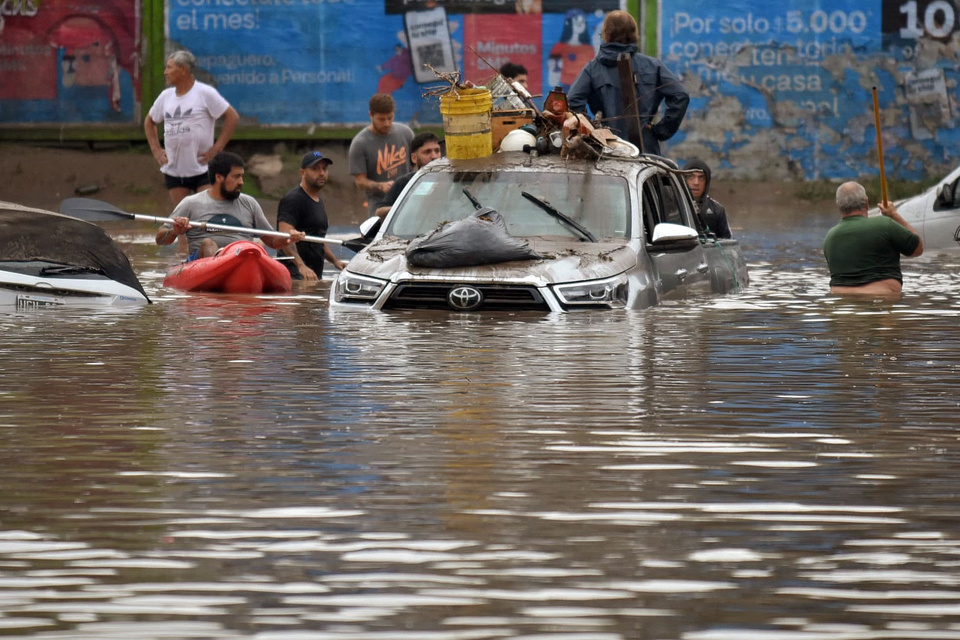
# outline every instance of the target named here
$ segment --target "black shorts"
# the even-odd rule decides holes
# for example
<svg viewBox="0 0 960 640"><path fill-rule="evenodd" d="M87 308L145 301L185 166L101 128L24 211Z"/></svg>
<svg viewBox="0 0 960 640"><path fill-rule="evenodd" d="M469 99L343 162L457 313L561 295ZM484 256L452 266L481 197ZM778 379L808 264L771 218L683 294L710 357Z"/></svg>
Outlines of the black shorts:
<svg viewBox="0 0 960 640"><path fill-rule="evenodd" d="M169 190L176 188L186 188L192 191L196 192L200 186L211 184L208 172L190 177L180 177L164 174L166 188Z"/></svg>

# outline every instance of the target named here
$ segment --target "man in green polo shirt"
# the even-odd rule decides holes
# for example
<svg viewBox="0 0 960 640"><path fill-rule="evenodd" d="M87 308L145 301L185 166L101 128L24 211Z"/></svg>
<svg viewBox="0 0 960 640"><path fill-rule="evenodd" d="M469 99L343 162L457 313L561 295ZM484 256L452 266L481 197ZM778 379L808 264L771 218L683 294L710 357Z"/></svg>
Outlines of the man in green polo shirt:
<svg viewBox="0 0 960 640"><path fill-rule="evenodd" d="M827 233L822 250L829 266L831 294L860 294L899 297L902 291L902 275L900 267L900 256L916 257L923 253L923 244L919 234L900 215L892 203L879 204L882 216L868 217L868 199L864 187L857 182L845 182L836 191L836 201L842 220Z"/></svg>

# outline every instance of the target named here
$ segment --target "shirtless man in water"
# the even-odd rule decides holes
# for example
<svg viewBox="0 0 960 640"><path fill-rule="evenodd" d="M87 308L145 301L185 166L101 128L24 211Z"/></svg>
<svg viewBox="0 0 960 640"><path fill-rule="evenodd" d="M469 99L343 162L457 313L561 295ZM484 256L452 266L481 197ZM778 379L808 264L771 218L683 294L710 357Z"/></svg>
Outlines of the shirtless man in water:
<svg viewBox="0 0 960 640"><path fill-rule="evenodd" d="M868 199L864 187L857 182L845 182L836 191L836 201L842 220L826 234L823 250L829 267L831 294L855 294L900 297L902 290L902 276L899 256L917 257L923 253L922 239L913 227L902 218L892 203L883 203L878 206L883 216L868 217Z"/></svg>

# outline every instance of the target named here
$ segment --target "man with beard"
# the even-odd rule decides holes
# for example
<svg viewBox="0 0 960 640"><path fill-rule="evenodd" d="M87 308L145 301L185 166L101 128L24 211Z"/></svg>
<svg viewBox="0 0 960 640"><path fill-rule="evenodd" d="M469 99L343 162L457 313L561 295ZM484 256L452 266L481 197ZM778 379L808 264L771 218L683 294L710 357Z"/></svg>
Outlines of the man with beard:
<svg viewBox="0 0 960 640"><path fill-rule="evenodd" d="M277 218L279 231L291 233L299 230L313 236L325 237L328 227L328 219L320 193L327 180L329 167L333 162L318 151L311 151L303 156L300 170L301 180L298 186L290 190L279 202ZM325 258L339 270L342 270L346 263L337 258L328 244L305 244L298 248L291 244L283 251L294 260L285 262L294 280L318 281L322 273Z"/></svg>
<svg viewBox="0 0 960 640"><path fill-rule="evenodd" d="M712 197L708 195L711 181L711 169L704 161L697 159L691 159L684 167L686 181L693 197L697 212L709 231L713 233L718 239L728 239L732 237L724 206Z"/></svg>
<svg viewBox="0 0 960 640"><path fill-rule="evenodd" d="M249 240L251 235L221 231L208 231L190 227L190 222L212 222L255 229L273 230L257 201L252 197L242 193L245 164L241 156L228 152L220 152L209 162L209 170L212 181L211 188L183 199L172 214L174 225L164 225L158 232L154 241L161 246L171 244L181 235L185 233L189 244L189 261L215 255L220 247L238 240ZM286 238L262 237L263 243L277 250L283 249L303 239L306 234L295 230Z"/></svg>

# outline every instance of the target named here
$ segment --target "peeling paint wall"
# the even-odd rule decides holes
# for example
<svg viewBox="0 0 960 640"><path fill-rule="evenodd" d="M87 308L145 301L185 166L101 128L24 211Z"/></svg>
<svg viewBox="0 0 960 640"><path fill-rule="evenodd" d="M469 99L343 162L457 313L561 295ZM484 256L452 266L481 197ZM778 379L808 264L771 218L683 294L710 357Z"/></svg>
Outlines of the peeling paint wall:
<svg viewBox="0 0 960 640"><path fill-rule="evenodd" d="M960 132L955 124L960 66L960 9L956 0L788 0L782 4L747 0L709 4L694 0L672 0L661 7L662 58L671 70L682 75L692 101L679 133L669 143L666 153L681 160L700 156L728 177L783 179L847 178L879 173L872 87L878 88L885 167L890 178L919 179L956 167L960 149Z"/></svg>

